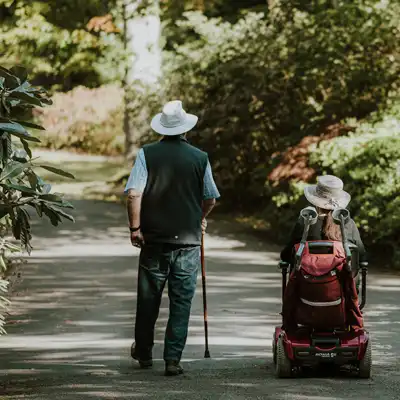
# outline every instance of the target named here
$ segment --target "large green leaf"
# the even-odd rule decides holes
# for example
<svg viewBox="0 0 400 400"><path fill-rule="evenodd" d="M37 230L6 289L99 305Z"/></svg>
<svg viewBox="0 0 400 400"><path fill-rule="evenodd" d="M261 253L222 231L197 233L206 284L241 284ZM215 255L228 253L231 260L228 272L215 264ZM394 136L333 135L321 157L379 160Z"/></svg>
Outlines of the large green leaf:
<svg viewBox="0 0 400 400"><path fill-rule="evenodd" d="M32 152L27 141L25 139L21 138L20 137L21 144L22 142L23 147L27 154L28 154L29 158L32 158Z"/></svg>
<svg viewBox="0 0 400 400"><path fill-rule="evenodd" d="M0 130L2 130L11 133L18 133L22 135L29 135L29 134L23 126L18 123L12 122L0 122Z"/></svg>
<svg viewBox="0 0 400 400"><path fill-rule="evenodd" d="M7 184L7 183L5 184L0 184L1 186L9 189L13 189L25 194L38 194L36 191L31 188L27 186L21 185L11 184Z"/></svg>
<svg viewBox="0 0 400 400"><path fill-rule="evenodd" d="M25 68L21 66L13 66L10 70L10 71L14 76L18 77L21 83L22 84L27 81L28 75L26 68Z"/></svg>
<svg viewBox="0 0 400 400"><path fill-rule="evenodd" d="M49 194L49 193L47 194L43 194L39 195L39 198L42 200L57 203L62 203L63 199L60 197L54 194Z"/></svg>
<svg viewBox="0 0 400 400"><path fill-rule="evenodd" d="M13 135L26 140L36 142L40 142L40 139L37 138L29 134L29 133L21 124L14 122L0 122L0 130L5 131Z"/></svg>
<svg viewBox="0 0 400 400"><path fill-rule="evenodd" d="M31 186L32 189L36 191L38 188L38 178L34 171L33 170L29 170L26 174L29 182Z"/></svg>
<svg viewBox="0 0 400 400"><path fill-rule="evenodd" d="M75 220L73 216L55 207L48 205L47 206L47 207L55 212L61 216L73 222L75 222Z"/></svg>
<svg viewBox="0 0 400 400"><path fill-rule="evenodd" d="M12 72L9 70L5 68L0 66L0 76L5 78L4 86L7 88L13 89L19 86L20 86L21 83L18 77L14 76Z"/></svg>
<svg viewBox="0 0 400 400"><path fill-rule="evenodd" d="M53 104L53 100L49 97L44 96L40 96L41 103L45 105L51 105Z"/></svg>
<svg viewBox="0 0 400 400"><path fill-rule="evenodd" d="M32 237L30 230L30 221L29 223L30 216L28 212L25 208L21 207L17 209L18 219L18 220L20 224L20 235L21 245L25 247L26 251L30 254L32 248L30 244L30 239L31 241Z"/></svg>
<svg viewBox="0 0 400 400"><path fill-rule="evenodd" d="M37 201L38 200L33 200L32 202L28 203L28 206L30 206L36 210L38 216L41 217L43 216L42 205L42 203Z"/></svg>
<svg viewBox="0 0 400 400"><path fill-rule="evenodd" d="M39 195L39 199L43 201L45 204L48 203L57 205L58 207L74 209L74 206L70 203L59 196L54 194L42 194L44 195Z"/></svg>
<svg viewBox="0 0 400 400"><path fill-rule="evenodd" d="M21 125L25 126L29 128L40 130L45 130L45 128L41 126L34 123L29 122L25 121L15 120L12 122L19 123Z"/></svg>
<svg viewBox="0 0 400 400"><path fill-rule="evenodd" d="M9 98L16 99L20 100L31 105L33 105L41 107L42 105L42 101L39 99L31 95L24 92L16 91L14 91L9 93Z"/></svg>
<svg viewBox="0 0 400 400"><path fill-rule="evenodd" d="M40 167L45 169L56 174L63 176L68 178L75 179L75 176L68 172L61 170L61 169L46 165L39 165Z"/></svg>
<svg viewBox="0 0 400 400"><path fill-rule="evenodd" d="M13 234L15 239L20 240L21 234L21 222L19 218L17 216L13 222L12 228L12 232Z"/></svg>
<svg viewBox="0 0 400 400"><path fill-rule="evenodd" d="M44 214L49 218L52 225L54 226L58 226L59 222L63 221L62 220L59 214L54 211L46 206L45 204L42 204L41 207Z"/></svg>
<svg viewBox="0 0 400 400"><path fill-rule="evenodd" d="M20 247L9 242L6 242L3 246L12 252L17 252L21 251L21 248Z"/></svg>
<svg viewBox="0 0 400 400"><path fill-rule="evenodd" d="M9 215L10 209L10 208L5 205L0 205L0 219L4 218L8 213Z"/></svg>
<svg viewBox="0 0 400 400"><path fill-rule="evenodd" d="M15 133L11 133L15 136L19 137L20 139L22 138L26 140L26 141L37 142L35 143L40 143L41 141L40 139L34 136L29 135L29 136L22 135Z"/></svg>
<svg viewBox="0 0 400 400"><path fill-rule="evenodd" d="M29 166L29 163L25 163L14 162L7 164L3 170L0 175L0 181L4 181L6 179L11 179L21 174L24 170L26 168Z"/></svg>

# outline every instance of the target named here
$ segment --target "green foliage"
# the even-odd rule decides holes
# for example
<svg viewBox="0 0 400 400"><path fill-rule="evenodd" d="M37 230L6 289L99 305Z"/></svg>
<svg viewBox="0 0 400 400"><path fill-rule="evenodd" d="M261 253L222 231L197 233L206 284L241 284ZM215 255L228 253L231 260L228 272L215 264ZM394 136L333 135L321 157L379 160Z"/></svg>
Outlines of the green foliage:
<svg viewBox="0 0 400 400"><path fill-rule="evenodd" d="M41 146L55 150L66 149L95 154L110 155L115 155L123 152L124 139L123 128L123 91L120 87L113 85L106 85L99 88L93 89L78 87L67 93L57 93L52 98L54 103L52 107L35 111L35 117L38 122L46 127L46 131L40 133Z"/></svg>
<svg viewBox="0 0 400 400"><path fill-rule="evenodd" d="M198 12L185 14L185 20L178 23L181 29L194 31L199 39L186 42L165 56L164 98L181 98L187 110L200 114L200 123L196 132L191 133L194 142L209 152L219 184L224 193L235 204L252 204L263 195L269 196L270 191L265 182L273 161L272 155L296 143L306 135L320 134L326 126L350 117L363 118L385 101L387 93L398 86L400 69L398 56L400 49L400 34L398 21L399 3L392 1L383 9L381 2L369 1L339 2L337 9L326 5L310 10L297 8L287 2L277 2L271 13L249 13L235 24L207 18Z"/></svg>
<svg viewBox="0 0 400 400"><path fill-rule="evenodd" d="M123 58L122 42L117 34L110 34L95 32L89 32L86 26L91 18L104 13L115 4L115 1L87 0L53 0L44 2L36 0L18 0L14 1L0 0L0 64L9 67L16 64L24 65L32 76L35 84L56 89L70 89L75 86L83 83L90 87L96 86L103 82L118 78L118 66Z"/></svg>
<svg viewBox="0 0 400 400"><path fill-rule="evenodd" d="M322 142L317 146L313 145L311 149L310 165L315 169L317 174L333 174L341 177L345 183L345 189L353 196L349 207L367 245L385 249L387 259L395 265L399 265L400 216L399 212L400 200L399 196L400 190L400 102L396 102L383 113L373 114L364 122L348 121L357 127L354 133ZM273 199L281 214L285 214L288 230L295 215L303 204L304 200L302 195L305 182L292 183L288 191L279 192Z"/></svg>
<svg viewBox="0 0 400 400"><path fill-rule="evenodd" d="M400 185L400 102L381 116L373 116L369 122L360 123L355 133L347 137L343 137L321 143L319 147L314 151L310 160L320 173L334 173L342 177L347 184L346 188L352 194L353 200L351 206L358 224L371 243L390 246L392 255L399 249L400 227L399 201ZM394 259L398 261L398 253Z"/></svg>
<svg viewBox="0 0 400 400"><path fill-rule="evenodd" d="M31 250L31 234L30 217L28 206L35 210L40 217L46 215L55 227L65 218L74 221L73 217L62 210L62 208L73 208L72 204L65 200L63 195L58 193L51 193L51 186L43 181L35 171L39 167L60 175L73 178L71 174L62 170L41 164L32 158L30 143L40 141L36 137L30 134L26 128L43 129L43 128L23 119L26 110L48 105L52 103L44 90L33 87L27 80L27 71L20 67L14 67L9 70L0 66L0 211L0 276L4 277L11 263L8 252L17 252L23 249L30 254ZM0 281L0 291L5 292L7 287L4 281ZM19 245L14 245L8 236L10 231ZM4 297L0 296L0 306L6 306ZM0 331L4 321L3 317L0 317Z"/></svg>
<svg viewBox="0 0 400 400"><path fill-rule="evenodd" d="M176 22L181 32L170 52L164 54L165 68L160 102L179 97L188 111L200 116L199 126L188 136L191 141L208 152L225 202L230 202L235 209L253 209L255 203L266 212L270 221L279 221L277 237L284 240L298 210L304 201L302 194L303 182L287 182L276 189L266 178L280 160L279 154L299 143L304 136L321 136L332 124L339 124L344 120L362 121L381 106L384 110L390 92L398 92L400 81L400 3L394 0L330 1L319 0L306 2L283 0L271 2L268 13L249 12L235 23L220 19L209 19L200 12L183 13L184 19ZM398 189L393 173L398 158L397 139L389 138L395 132L390 120L362 123L354 135L323 142L312 158L312 164L320 173L330 171L343 177L353 195L352 209L368 243L376 243L393 246L395 237L399 237L397 221L382 217L385 203L395 212ZM154 139L154 134L143 137L143 143ZM187 32L191 40L183 40ZM152 101L150 107L158 103Z"/></svg>
<svg viewBox="0 0 400 400"><path fill-rule="evenodd" d="M175 45L181 45L191 40L198 40L199 38L195 30L188 26L184 31L177 21L182 19L185 14L190 11L197 11L202 13L209 18L220 18L231 22L235 22L246 12L250 10L255 11L261 11L266 12L268 9L267 0L237 0L233 1L229 0L170 0L167 2L162 2L161 5L163 25L163 38L165 41L165 45L168 50L174 49Z"/></svg>

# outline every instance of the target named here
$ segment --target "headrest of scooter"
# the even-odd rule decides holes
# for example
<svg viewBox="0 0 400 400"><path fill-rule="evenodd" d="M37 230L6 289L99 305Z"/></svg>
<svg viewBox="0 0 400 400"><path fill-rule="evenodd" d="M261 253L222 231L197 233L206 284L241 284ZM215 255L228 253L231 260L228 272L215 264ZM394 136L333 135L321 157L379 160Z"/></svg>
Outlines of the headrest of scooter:
<svg viewBox="0 0 400 400"><path fill-rule="evenodd" d="M306 221L304 222L309 222L311 226L312 225L316 223L318 219L318 214L316 208L311 206L308 206L300 211L300 216Z"/></svg>
<svg viewBox="0 0 400 400"><path fill-rule="evenodd" d="M338 208L334 210L332 214L333 219L336 224L340 225L341 221L342 217L346 225L350 220L350 213L347 209L343 208Z"/></svg>

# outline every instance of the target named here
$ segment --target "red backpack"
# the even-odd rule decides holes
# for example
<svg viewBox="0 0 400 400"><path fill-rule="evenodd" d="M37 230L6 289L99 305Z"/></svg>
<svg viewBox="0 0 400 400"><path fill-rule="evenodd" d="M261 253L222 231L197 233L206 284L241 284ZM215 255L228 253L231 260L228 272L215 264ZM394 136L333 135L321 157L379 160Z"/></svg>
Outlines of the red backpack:
<svg viewBox="0 0 400 400"><path fill-rule="evenodd" d="M347 324L346 311L346 300L345 289L347 286L343 281L348 274L344 269L346 259L342 243L334 240L333 245L333 252L330 254L314 254L310 252L309 242L306 242L302 256L299 270L292 273L295 274L296 285L297 305L294 314L297 324L301 325L310 326L317 329L323 329L346 328ZM297 251L299 244L295 246Z"/></svg>

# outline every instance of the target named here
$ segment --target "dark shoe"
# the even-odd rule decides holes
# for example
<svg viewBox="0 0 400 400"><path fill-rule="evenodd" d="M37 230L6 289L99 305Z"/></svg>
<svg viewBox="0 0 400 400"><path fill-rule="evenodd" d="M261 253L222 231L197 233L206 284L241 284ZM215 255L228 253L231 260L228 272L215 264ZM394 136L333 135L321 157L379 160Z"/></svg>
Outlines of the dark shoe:
<svg viewBox="0 0 400 400"><path fill-rule="evenodd" d="M135 342L134 342L131 347L131 356L133 359L138 361L141 368L143 369L147 369L152 367L153 365L152 357L150 356L144 358L139 356L137 351L136 349Z"/></svg>
<svg viewBox="0 0 400 400"><path fill-rule="evenodd" d="M180 366L179 361L167 361L165 365L165 375L168 376L177 376L183 374L183 368Z"/></svg>

